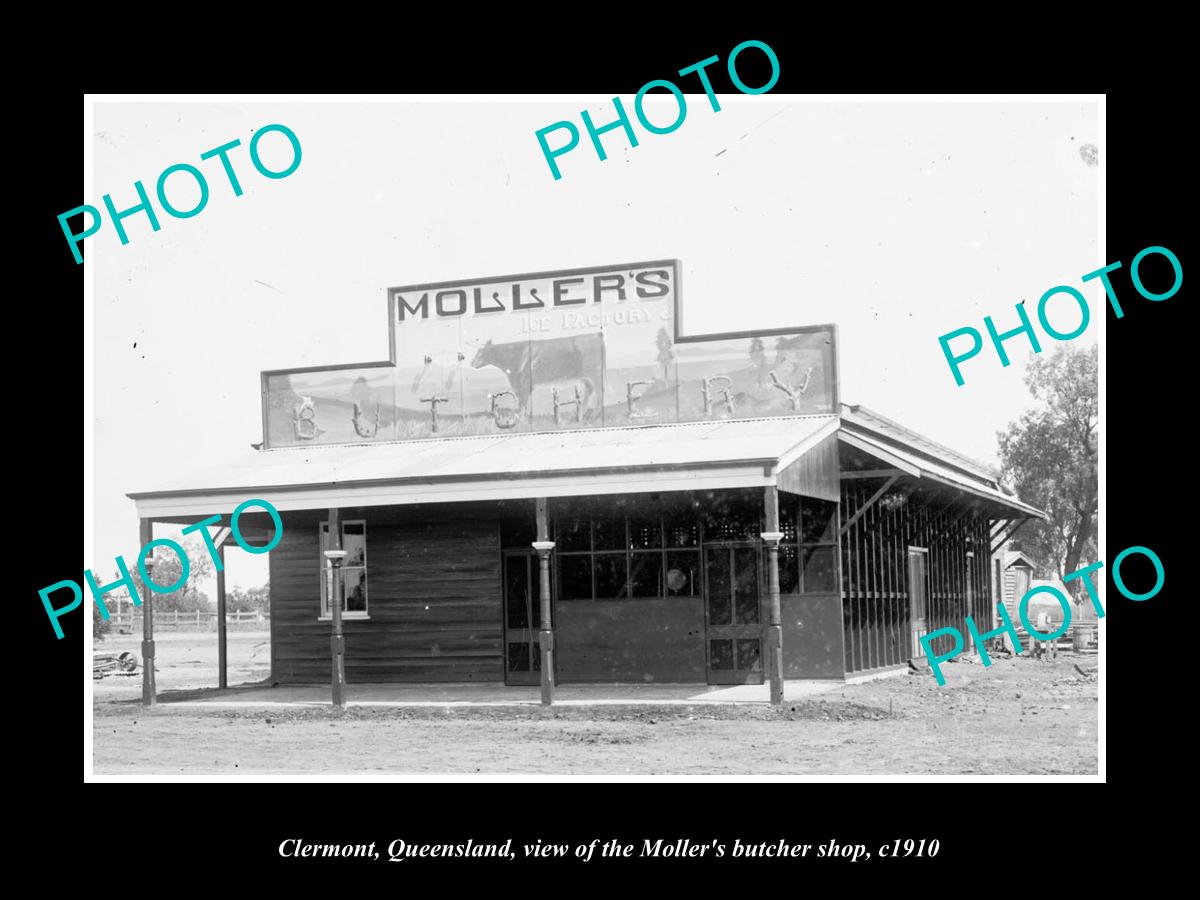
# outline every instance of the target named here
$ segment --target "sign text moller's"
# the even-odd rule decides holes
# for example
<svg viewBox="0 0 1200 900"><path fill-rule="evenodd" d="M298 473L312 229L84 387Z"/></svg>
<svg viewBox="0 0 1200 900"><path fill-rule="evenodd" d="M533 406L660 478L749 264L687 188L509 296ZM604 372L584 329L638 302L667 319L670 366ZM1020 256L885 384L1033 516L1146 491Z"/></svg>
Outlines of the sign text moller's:
<svg viewBox="0 0 1200 900"><path fill-rule="evenodd" d="M680 336L679 262L666 260L390 288L388 292L390 361L379 363L263 373L264 419L267 446L397 440L832 412L836 404L833 326L813 326L790 330L689 337Z"/></svg>
<svg viewBox="0 0 1200 900"><path fill-rule="evenodd" d="M603 313L592 307L609 300L611 304L625 304L627 300L654 301L671 298L673 286L673 269L647 269L642 271L596 273L584 272L579 275L465 285L433 291L423 290L418 298L414 292L406 295L398 289L393 293L398 322L416 318L427 319L431 316L451 318L472 314L478 316L508 312L524 313L579 306L589 309L569 313L564 309L560 327L600 326L604 322L644 321L649 312L637 306L608 309ZM671 319L671 309L659 310L662 319ZM547 319L539 318L538 325L545 325Z"/></svg>

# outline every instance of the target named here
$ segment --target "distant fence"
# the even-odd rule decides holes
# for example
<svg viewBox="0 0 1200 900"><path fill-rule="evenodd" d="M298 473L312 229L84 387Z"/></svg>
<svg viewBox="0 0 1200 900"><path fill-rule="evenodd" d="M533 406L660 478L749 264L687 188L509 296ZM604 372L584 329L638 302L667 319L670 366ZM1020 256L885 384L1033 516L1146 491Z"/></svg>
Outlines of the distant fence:
<svg viewBox="0 0 1200 900"><path fill-rule="evenodd" d="M206 631L216 632L218 615L212 611L187 611L154 609L152 622L155 630ZM269 630L270 613L260 611L226 612L226 625L228 630ZM140 632L142 628L142 615L140 609L132 612L113 613L110 617L111 630L118 633L123 631Z"/></svg>
<svg viewBox="0 0 1200 900"><path fill-rule="evenodd" d="M1098 650L1099 644L1099 634L1097 620L1073 620L1065 633L1052 641L1061 649ZM1034 640L1020 622L1014 622L1014 626L1020 638L1023 649L1028 652L1033 649ZM1061 626L1061 619L1056 623L1050 623L1045 626L1043 633L1051 633Z"/></svg>

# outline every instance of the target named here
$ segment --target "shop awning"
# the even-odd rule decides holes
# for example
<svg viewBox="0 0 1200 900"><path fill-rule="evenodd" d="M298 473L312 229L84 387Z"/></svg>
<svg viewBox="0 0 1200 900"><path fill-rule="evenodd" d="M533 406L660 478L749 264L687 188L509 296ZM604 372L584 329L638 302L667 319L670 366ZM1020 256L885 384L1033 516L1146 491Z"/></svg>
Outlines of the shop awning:
<svg viewBox="0 0 1200 900"><path fill-rule="evenodd" d="M844 406L839 440L873 457L900 474L949 486L989 501L1003 508L1007 515L1001 517L1046 519L1044 512L1003 491L995 474L980 464L860 406Z"/></svg>
<svg viewBox="0 0 1200 900"><path fill-rule="evenodd" d="M839 418L828 415L595 429L567 432L508 434L352 445L317 446L248 452L222 465L132 494L139 517L167 520L228 513L248 498L262 498L282 510L601 494L758 487L775 484L779 474L838 432Z"/></svg>

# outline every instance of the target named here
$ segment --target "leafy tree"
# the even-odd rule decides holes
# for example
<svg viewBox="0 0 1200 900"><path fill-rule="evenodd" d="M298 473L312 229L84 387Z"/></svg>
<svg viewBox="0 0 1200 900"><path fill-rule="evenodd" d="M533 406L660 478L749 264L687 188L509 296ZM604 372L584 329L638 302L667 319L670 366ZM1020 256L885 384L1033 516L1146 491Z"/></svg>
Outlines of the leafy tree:
<svg viewBox="0 0 1200 900"><path fill-rule="evenodd" d="M1098 474L1097 422L1098 418L1098 354L1095 344L1089 350L1068 345L1032 358L1024 380L1038 406L1028 411L1005 432L998 433L1002 476L1023 500L1047 512L1048 521L1028 521L1012 541L1048 571L1043 574L1066 575L1097 558ZM1077 592L1084 590L1081 583L1074 583Z"/></svg>
<svg viewBox="0 0 1200 900"><path fill-rule="evenodd" d="M365 409L371 398L371 391L370 386L365 377L360 375L356 378L351 387L350 392L351 399L360 403Z"/></svg>
<svg viewBox="0 0 1200 900"><path fill-rule="evenodd" d="M663 378L664 382L669 382L669 369L670 365L674 360L671 337L664 326L659 329L656 339L657 352L657 361L663 368Z"/></svg>
<svg viewBox="0 0 1200 900"><path fill-rule="evenodd" d="M758 370L757 375L757 382L760 388L763 382L763 374L767 363L765 349L762 339L759 337L754 337L751 342L749 349L749 358Z"/></svg>
<svg viewBox="0 0 1200 900"><path fill-rule="evenodd" d="M211 558L203 539L197 535L182 542L189 561L189 573L187 581L171 593L153 593L154 610L170 610L177 609L183 612L208 611L212 609L212 602L206 593L199 590L198 583L211 575L213 571ZM155 548L155 564L150 575L156 584L166 586L176 583L179 579L182 569L182 564L177 554L162 546ZM139 600L144 596L142 579L136 566L129 564L130 572L137 587ZM128 598L126 588L120 588L105 594L105 599L121 597ZM114 573L113 583L121 577L119 573ZM111 611L117 604L113 602L107 604Z"/></svg>
<svg viewBox="0 0 1200 900"><path fill-rule="evenodd" d="M227 612L250 612L255 611L268 612L270 600L269 583L260 586L246 589L235 588L228 593L227 600Z"/></svg>
<svg viewBox="0 0 1200 900"><path fill-rule="evenodd" d="M93 617L93 635L95 639L104 640L105 635L109 634L111 627L111 622L103 618L97 604L93 603L91 605Z"/></svg>

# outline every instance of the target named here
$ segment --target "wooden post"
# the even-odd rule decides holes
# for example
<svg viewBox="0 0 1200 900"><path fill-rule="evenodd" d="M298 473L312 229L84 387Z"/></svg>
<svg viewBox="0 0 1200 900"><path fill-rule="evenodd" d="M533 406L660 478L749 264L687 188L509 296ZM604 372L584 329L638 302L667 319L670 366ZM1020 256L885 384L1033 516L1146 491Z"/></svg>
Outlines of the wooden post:
<svg viewBox="0 0 1200 900"><path fill-rule="evenodd" d="M342 709L345 705L345 679L344 662L345 648L342 622L343 588L341 567L346 554L341 548L340 526L337 508L330 508L328 513L329 541L329 548L324 554L329 564L331 580L327 587L331 613L332 704Z"/></svg>
<svg viewBox="0 0 1200 900"><path fill-rule="evenodd" d="M220 690L227 688L227 644L226 621L226 585L224 543L218 545L218 570L216 576L217 608L217 628L218 650L219 685Z"/></svg>
<svg viewBox="0 0 1200 900"><path fill-rule="evenodd" d="M770 702L774 705L781 705L784 699L783 676L781 609L778 562L779 545L783 535L779 528L778 491L776 486L770 485L764 488L764 498L766 530L760 534L767 548L767 566L769 601L769 618L767 632L767 663L770 682Z"/></svg>
<svg viewBox="0 0 1200 900"><path fill-rule="evenodd" d="M142 644L143 670L143 684L142 701L144 706L154 706L156 701L155 664L155 644L153 637L152 593L148 585L143 583L142 598L143 639ZM140 521L140 538L139 549L152 541L152 521L143 517ZM146 569L152 579L153 563L147 558Z"/></svg>
<svg viewBox="0 0 1200 900"><path fill-rule="evenodd" d="M541 659L541 701L544 706L552 706L554 689L553 674L553 637L551 607L550 562L550 555L555 545L549 538L548 507L547 499L539 496L536 500L536 513L538 540L532 544L539 556L540 578L540 610L541 628L539 634L539 647Z"/></svg>

